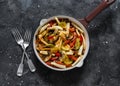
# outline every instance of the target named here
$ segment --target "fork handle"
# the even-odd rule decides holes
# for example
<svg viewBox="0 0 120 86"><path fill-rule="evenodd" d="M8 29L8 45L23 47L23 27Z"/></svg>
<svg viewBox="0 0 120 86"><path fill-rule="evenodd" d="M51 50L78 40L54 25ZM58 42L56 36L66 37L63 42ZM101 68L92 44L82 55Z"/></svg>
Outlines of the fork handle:
<svg viewBox="0 0 120 86"><path fill-rule="evenodd" d="M32 61L30 60L32 59L28 59L27 62L29 67L31 71L31 72L35 72L36 70L35 66L34 66Z"/></svg>
<svg viewBox="0 0 120 86"><path fill-rule="evenodd" d="M25 54L27 58L27 62L31 72L35 72L36 70L36 68L33 63L31 59L29 58L27 53L25 51Z"/></svg>
<svg viewBox="0 0 120 86"><path fill-rule="evenodd" d="M17 74L17 76L22 76L23 72L24 64L23 65L24 56L24 52L23 52L21 61L18 67Z"/></svg>
<svg viewBox="0 0 120 86"><path fill-rule="evenodd" d="M20 63L17 71L17 76L22 76L23 72L23 67L24 67L23 63Z"/></svg>

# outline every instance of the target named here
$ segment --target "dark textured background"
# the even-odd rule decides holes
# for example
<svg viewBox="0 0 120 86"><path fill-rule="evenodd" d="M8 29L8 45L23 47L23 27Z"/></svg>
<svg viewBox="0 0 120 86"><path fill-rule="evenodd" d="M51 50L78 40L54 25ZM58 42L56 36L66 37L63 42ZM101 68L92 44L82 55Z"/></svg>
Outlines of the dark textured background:
<svg viewBox="0 0 120 86"><path fill-rule="evenodd" d="M59 72L51 70L47 68L38 61L33 51L32 45L32 41L30 46L27 51L29 54L35 65L37 69L36 73L31 73L28 68L27 64L25 64L24 73L22 77L21 78L16 76L16 74L17 68L21 58L22 52L21 48L17 45L14 39L11 34L11 29L16 27L20 30L23 35L26 28L30 29L34 32L39 24L39 21L44 18L48 18L55 15L64 15L71 16L77 19L85 17L85 16L101 2L101 0L0 0L0 86L120 86L120 11L120 7L116 8L118 9L113 9L109 8L105 10L91 22L88 31L90 38L90 50L88 55L82 68L77 68L70 71L64 72Z"/></svg>

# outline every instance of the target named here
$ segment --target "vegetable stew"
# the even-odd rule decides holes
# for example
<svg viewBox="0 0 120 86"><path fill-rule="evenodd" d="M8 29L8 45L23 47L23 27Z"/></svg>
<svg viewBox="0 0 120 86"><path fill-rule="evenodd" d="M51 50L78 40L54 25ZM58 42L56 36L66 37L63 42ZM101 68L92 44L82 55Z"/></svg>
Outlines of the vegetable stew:
<svg viewBox="0 0 120 86"><path fill-rule="evenodd" d="M55 18L55 19L49 22L41 27L37 27L39 28L39 30L36 36L36 49L40 57L47 65L57 68L66 68L71 67L77 64L81 59L84 54L86 45L86 41L85 39L84 32L81 27L80 27L76 24L72 22L68 19L60 19L56 17Z"/></svg>

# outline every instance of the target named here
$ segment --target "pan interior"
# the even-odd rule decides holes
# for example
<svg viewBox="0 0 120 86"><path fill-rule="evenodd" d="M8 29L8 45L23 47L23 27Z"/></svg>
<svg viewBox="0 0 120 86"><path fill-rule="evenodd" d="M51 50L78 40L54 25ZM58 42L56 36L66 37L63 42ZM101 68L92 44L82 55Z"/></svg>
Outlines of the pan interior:
<svg viewBox="0 0 120 86"><path fill-rule="evenodd" d="M38 30L35 31L33 42L33 46L35 53L37 57L40 61L41 62L46 66L51 69L59 71L64 71L72 69L76 67L81 67L83 65L78 65L80 64L79 63L83 63L83 62L87 55L89 50L89 38L88 33L85 27L77 20L71 17L67 16L63 16L59 15L61 16L54 16L47 19L45 19L47 20L43 22L45 23L43 23L39 26L40 27L36 29ZM64 69L60 69L56 68L46 65L46 63L42 60L38 54L38 53L35 47L36 46L35 42L36 38L36 34L38 33L39 29L40 28L49 22L56 19L54 18L57 17L59 18L57 19L67 19L72 22L79 26L80 27L81 27L84 32L84 34L86 42L86 47L84 55L81 61L80 62L79 61L77 66L75 64L75 66Z"/></svg>

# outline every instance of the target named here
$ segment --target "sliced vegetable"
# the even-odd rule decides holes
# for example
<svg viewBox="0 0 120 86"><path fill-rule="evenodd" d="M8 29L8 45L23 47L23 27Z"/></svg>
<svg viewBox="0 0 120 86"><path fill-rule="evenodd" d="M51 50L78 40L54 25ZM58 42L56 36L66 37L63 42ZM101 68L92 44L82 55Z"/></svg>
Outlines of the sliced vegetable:
<svg viewBox="0 0 120 86"><path fill-rule="evenodd" d="M64 43L65 45L70 43L70 40L66 40Z"/></svg>
<svg viewBox="0 0 120 86"><path fill-rule="evenodd" d="M51 66L52 65L56 67L61 68L63 69L67 67L64 65L59 64L55 62L51 62Z"/></svg>
<svg viewBox="0 0 120 86"><path fill-rule="evenodd" d="M43 31L42 33L38 35L39 40L40 39L44 36L46 36L44 35L48 32L47 31Z"/></svg>
<svg viewBox="0 0 120 86"><path fill-rule="evenodd" d="M36 47L37 50L43 50L44 48L45 47L41 45L43 44L38 44Z"/></svg>
<svg viewBox="0 0 120 86"><path fill-rule="evenodd" d="M73 33L72 35L71 33L68 39L70 40L73 39L74 35L73 37Z"/></svg>
<svg viewBox="0 0 120 86"><path fill-rule="evenodd" d="M70 47L73 48L76 42L76 38L75 40L72 40L74 41L70 43Z"/></svg>
<svg viewBox="0 0 120 86"><path fill-rule="evenodd" d="M51 29L54 29L63 30L63 28L59 26L52 26Z"/></svg>
<svg viewBox="0 0 120 86"><path fill-rule="evenodd" d="M49 62L46 62L47 65L52 66L51 63L52 62L47 61Z"/></svg>
<svg viewBox="0 0 120 86"><path fill-rule="evenodd" d="M71 60L76 61L77 59L74 55L70 55L68 56Z"/></svg>
<svg viewBox="0 0 120 86"><path fill-rule="evenodd" d="M84 33L84 31L79 27L75 24L73 23L71 23L72 25L82 33Z"/></svg>
<svg viewBox="0 0 120 86"><path fill-rule="evenodd" d="M70 23L67 23L66 28L66 34L68 38L69 34Z"/></svg>
<svg viewBox="0 0 120 86"><path fill-rule="evenodd" d="M83 55L81 56L79 56L77 60L71 65L74 66L82 59Z"/></svg>
<svg viewBox="0 0 120 86"><path fill-rule="evenodd" d="M47 44L46 47L54 47L56 45L52 44Z"/></svg>
<svg viewBox="0 0 120 86"><path fill-rule="evenodd" d="M83 48L86 49L86 42L84 37L82 33L81 35L83 39Z"/></svg>
<svg viewBox="0 0 120 86"><path fill-rule="evenodd" d="M56 51L55 56L60 57L61 55L58 51L57 53Z"/></svg>
<svg viewBox="0 0 120 86"><path fill-rule="evenodd" d="M48 43L42 38L40 39L43 44L48 45Z"/></svg>
<svg viewBox="0 0 120 86"><path fill-rule="evenodd" d="M63 61L66 65L71 64L72 64L73 61L69 59L70 58L66 55L64 55L63 60Z"/></svg>
<svg viewBox="0 0 120 86"><path fill-rule="evenodd" d="M76 38L75 49L76 50L78 50L80 47L80 39L78 38Z"/></svg>
<svg viewBox="0 0 120 86"><path fill-rule="evenodd" d="M40 50L46 51L50 51L52 49L50 48L44 48Z"/></svg>
<svg viewBox="0 0 120 86"><path fill-rule="evenodd" d="M49 59L53 61L58 59L58 57L51 57L53 58Z"/></svg>
<svg viewBox="0 0 120 86"><path fill-rule="evenodd" d="M47 33L47 31L44 31L41 33L42 37L46 35Z"/></svg>
<svg viewBox="0 0 120 86"><path fill-rule="evenodd" d="M45 29L49 26L51 25L49 24L44 25L40 30L40 33L43 33L41 32L45 31Z"/></svg>
<svg viewBox="0 0 120 86"><path fill-rule="evenodd" d="M55 18L56 21L59 25L60 23L60 22L56 16Z"/></svg>
<svg viewBox="0 0 120 86"><path fill-rule="evenodd" d="M49 41L50 40L54 39L54 36L48 36Z"/></svg>
<svg viewBox="0 0 120 86"><path fill-rule="evenodd" d="M41 37L41 42L47 46L45 47L54 47L54 45L53 44L49 44L42 38Z"/></svg>
<svg viewBox="0 0 120 86"><path fill-rule="evenodd" d="M69 52L63 51L61 52L64 54L69 55L73 55L74 54L72 50L67 51Z"/></svg>
<svg viewBox="0 0 120 86"><path fill-rule="evenodd" d="M54 44L56 44L55 47L58 47L60 51L62 44L62 39L59 37L58 41Z"/></svg>
<svg viewBox="0 0 120 86"><path fill-rule="evenodd" d="M48 51L40 51L40 53L44 55L48 55Z"/></svg>
<svg viewBox="0 0 120 86"><path fill-rule="evenodd" d="M49 22L51 28L54 24L55 24L52 20L51 22Z"/></svg>
<svg viewBox="0 0 120 86"><path fill-rule="evenodd" d="M39 35L38 36L39 40L41 40L42 36L41 34Z"/></svg>
<svg viewBox="0 0 120 86"><path fill-rule="evenodd" d="M77 33L75 32L73 33L73 37L72 41L76 40L77 36Z"/></svg>
<svg viewBox="0 0 120 86"><path fill-rule="evenodd" d="M64 65L61 61L54 61L58 64Z"/></svg>
<svg viewBox="0 0 120 86"><path fill-rule="evenodd" d="M63 39L65 40L66 38L65 33L66 35L65 31L60 31L60 32L59 36Z"/></svg>
<svg viewBox="0 0 120 86"><path fill-rule="evenodd" d="M57 24L63 28L66 28L66 22L60 22L61 23Z"/></svg>
<svg viewBox="0 0 120 86"><path fill-rule="evenodd" d="M67 43L67 45L60 47L63 49L61 50L68 51L70 50L70 47Z"/></svg>
<svg viewBox="0 0 120 86"><path fill-rule="evenodd" d="M79 37L80 35L80 34L77 28L76 31L76 32Z"/></svg>
<svg viewBox="0 0 120 86"><path fill-rule="evenodd" d="M83 42L83 38L81 34L79 37L80 39L81 44Z"/></svg>
<svg viewBox="0 0 120 86"><path fill-rule="evenodd" d="M73 28L71 28L68 30L72 33L75 32L75 28L71 27Z"/></svg>
<svg viewBox="0 0 120 86"><path fill-rule="evenodd" d="M51 59L51 55L49 56L48 56L43 60L46 62L50 60Z"/></svg>
<svg viewBox="0 0 120 86"><path fill-rule="evenodd" d="M52 56L55 56L55 54L52 54Z"/></svg>
<svg viewBox="0 0 120 86"><path fill-rule="evenodd" d="M83 43L80 47L80 49L78 51L78 55L82 55L83 47Z"/></svg>
<svg viewBox="0 0 120 86"><path fill-rule="evenodd" d="M51 49L51 53L57 53L55 52L59 51L59 47L54 47L52 48Z"/></svg>

